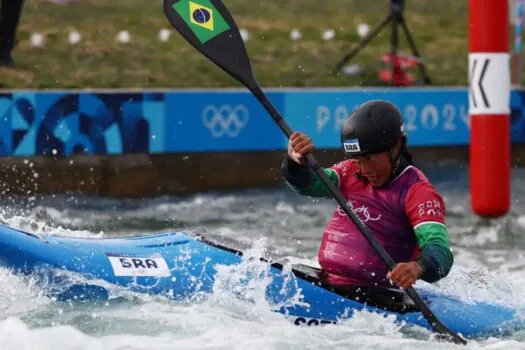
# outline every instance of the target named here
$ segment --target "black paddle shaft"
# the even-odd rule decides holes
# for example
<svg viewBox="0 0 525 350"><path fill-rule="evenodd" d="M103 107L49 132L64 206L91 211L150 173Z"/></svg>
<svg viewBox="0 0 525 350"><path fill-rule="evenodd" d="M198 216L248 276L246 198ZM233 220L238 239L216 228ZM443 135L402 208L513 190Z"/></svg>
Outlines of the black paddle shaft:
<svg viewBox="0 0 525 350"><path fill-rule="evenodd" d="M202 54L231 76L247 87L265 108L276 123L288 138L292 135L292 131L258 85L254 76L246 49L237 26L230 13L220 0L164 0L164 12L172 25L186 40ZM357 215L347 204L345 199L339 191L330 180L312 154L306 154L305 157L308 165L319 178L343 210L354 223L365 238L386 264L391 271L396 263L384 249ZM405 290L407 294L421 310L434 331L443 335L447 339L459 344L466 344L465 340L444 326L436 317L414 289L411 287Z"/></svg>

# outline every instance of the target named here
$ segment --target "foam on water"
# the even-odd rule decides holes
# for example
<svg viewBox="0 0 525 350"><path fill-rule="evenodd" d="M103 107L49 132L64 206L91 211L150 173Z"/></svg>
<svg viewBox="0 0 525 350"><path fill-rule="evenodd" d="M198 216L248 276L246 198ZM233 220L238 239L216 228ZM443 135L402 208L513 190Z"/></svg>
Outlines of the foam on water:
<svg viewBox="0 0 525 350"><path fill-rule="evenodd" d="M0 298L0 311L1 315L18 316L24 315L28 313L48 305L53 302L49 299L43 296L43 291L36 285L35 280L29 277L21 277L13 275L9 270L0 268L0 294L3 298Z"/></svg>
<svg viewBox="0 0 525 350"><path fill-rule="evenodd" d="M3 349L104 349L288 349L296 348L307 349L329 348L342 349L354 348L365 349L429 349L461 349L465 347L449 344L410 337L399 331L399 326L389 320L370 313L359 313L340 326L308 327L299 327L271 314L255 314L249 309L232 311L210 303L196 304L185 307L162 304L153 302L129 309L99 311L95 314L76 315L66 324L33 328L21 320L11 317L0 321L0 341ZM467 349L523 349L523 344L516 340L489 339L483 342L471 341ZM97 325L98 330L85 327L90 322ZM245 315L239 317L241 311L246 311Z"/></svg>
<svg viewBox="0 0 525 350"><path fill-rule="evenodd" d="M45 350L68 349L75 350L101 350L105 348L98 339L95 339L70 326L57 326L48 328L34 329L30 329L24 322L16 318L10 317L0 322L0 344L2 344L2 349L7 350L30 350L34 349Z"/></svg>
<svg viewBox="0 0 525 350"><path fill-rule="evenodd" d="M82 230L68 229L61 226L53 226L44 221L37 220L34 215L26 216L22 216L14 215L10 216L0 212L0 223L4 223L9 226L36 234L50 234L74 237L93 237L100 238L104 235L103 231L96 233L86 230ZM52 208L48 208L47 212L51 212L53 213L58 212ZM71 220L66 220L63 222L74 222L79 219ZM63 215L58 215L57 217L63 218Z"/></svg>

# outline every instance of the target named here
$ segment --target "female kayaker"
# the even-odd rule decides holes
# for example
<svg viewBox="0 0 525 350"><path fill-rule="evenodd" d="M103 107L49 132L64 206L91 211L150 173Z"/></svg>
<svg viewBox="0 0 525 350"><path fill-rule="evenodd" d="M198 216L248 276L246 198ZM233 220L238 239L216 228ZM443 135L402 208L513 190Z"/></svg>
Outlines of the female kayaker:
<svg viewBox="0 0 525 350"><path fill-rule="evenodd" d="M412 158L407 149L407 137L404 131L402 115L396 106L386 101L370 101L357 108L344 123L341 134L342 147L348 158L324 170L357 214L397 264L391 272L347 215L338 206L324 231L318 255L318 260L328 282L336 285L357 284L369 284L386 286L391 282L401 288L406 288L412 285L419 279L429 282L438 281L449 273L453 263L453 256L449 247L448 233L445 224L445 206L442 198L423 173L413 165ZM303 155L314 150L314 146L310 138L302 133L296 132L291 135L286 158L281 169L286 182L293 190L303 195L314 197L330 197L329 193L319 179L304 162Z"/></svg>

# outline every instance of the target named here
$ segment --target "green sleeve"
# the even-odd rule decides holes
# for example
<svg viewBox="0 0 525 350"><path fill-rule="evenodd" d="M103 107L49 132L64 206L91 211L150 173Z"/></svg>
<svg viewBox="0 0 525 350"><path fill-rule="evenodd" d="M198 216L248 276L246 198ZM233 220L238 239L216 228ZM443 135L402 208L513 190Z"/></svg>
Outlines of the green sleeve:
<svg viewBox="0 0 525 350"><path fill-rule="evenodd" d="M303 187L292 186L293 189L300 194L313 197L330 197L331 195L328 191L325 186L321 181L316 175L312 173L310 177L307 185ZM339 189L339 177L336 171L329 168L322 169L333 184Z"/></svg>
<svg viewBox="0 0 525 350"><path fill-rule="evenodd" d="M415 228L415 232L421 252L418 262L423 269L422 279L428 282L434 282L446 276L449 272L453 264L453 256L450 248L447 229L444 224L433 222L419 224Z"/></svg>

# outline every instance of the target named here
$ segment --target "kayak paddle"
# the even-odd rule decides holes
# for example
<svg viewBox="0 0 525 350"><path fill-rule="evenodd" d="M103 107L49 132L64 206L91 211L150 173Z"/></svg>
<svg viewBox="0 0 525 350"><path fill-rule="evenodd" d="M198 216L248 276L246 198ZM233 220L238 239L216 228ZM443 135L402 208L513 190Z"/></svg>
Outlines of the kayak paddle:
<svg viewBox="0 0 525 350"><path fill-rule="evenodd" d="M220 0L164 0L164 12L173 27L194 47L223 70L249 89L252 93L264 107L283 132L289 138L292 131L279 113L268 99L259 86L254 76L247 52L237 26L228 10ZM369 243L391 270L395 267L395 262L352 209L347 205L346 200L330 180L312 154L310 153L305 156L307 164L319 178L344 211L357 227ZM418 307L431 326L434 331L450 341L460 344L467 344L466 340L443 325L432 312L413 287L404 290Z"/></svg>

